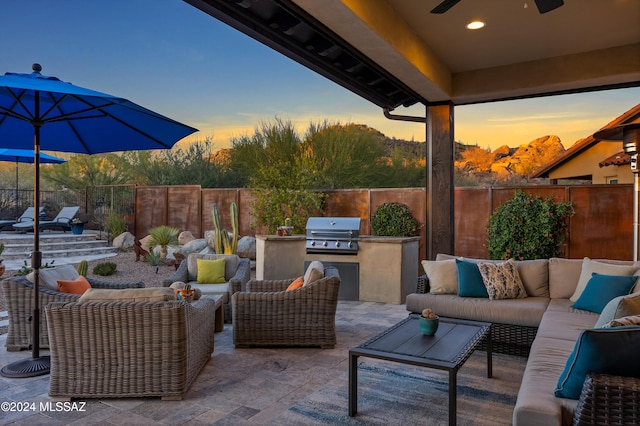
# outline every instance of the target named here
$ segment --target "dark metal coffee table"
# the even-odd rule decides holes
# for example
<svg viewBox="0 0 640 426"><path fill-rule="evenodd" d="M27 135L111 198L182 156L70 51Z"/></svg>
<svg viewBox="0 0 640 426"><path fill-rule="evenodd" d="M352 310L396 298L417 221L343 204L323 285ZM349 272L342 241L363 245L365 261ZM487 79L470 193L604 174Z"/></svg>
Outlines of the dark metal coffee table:
<svg viewBox="0 0 640 426"><path fill-rule="evenodd" d="M490 323L445 318L440 318L438 330L434 336L425 336L421 333L418 321L419 315L410 315L409 317L359 346L351 349L349 353L349 415L354 416L357 412L357 362L359 356L363 356L449 371L449 425L456 425L457 372L482 340L486 337L487 363L487 377L492 377L492 345L490 329Z"/></svg>

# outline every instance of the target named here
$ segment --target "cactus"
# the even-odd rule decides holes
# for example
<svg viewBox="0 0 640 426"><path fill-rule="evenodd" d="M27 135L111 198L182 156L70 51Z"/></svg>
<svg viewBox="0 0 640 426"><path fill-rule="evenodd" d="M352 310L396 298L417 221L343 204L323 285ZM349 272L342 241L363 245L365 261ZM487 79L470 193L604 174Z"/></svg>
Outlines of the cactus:
<svg viewBox="0 0 640 426"><path fill-rule="evenodd" d="M212 203L212 215L215 229L214 246L215 252L219 254L232 254L237 253L238 237L239 232L238 225L238 209L236 203L231 203L230 210L233 236L230 236L227 230L221 228L220 222L220 218L217 203Z"/></svg>
<svg viewBox="0 0 640 426"><path fill-rule="evenodd" d="M235 202L232 202L230 208L230 212L232 224L232 230L233 234L231 242L231 253L233 254L237 253L238 243L239 228L238 221L238 210L237 206Z"/></svg>
<svg viewBox="0 0 640 426"><path fill-rule="evenodd" d="M284 225L285 226L289 227L290 225L291 227L291 219L289 218L285 218Z"/></svg>
<svg viewBox="0 0 640 426"><path fill-rule="evenodd" d="M86 260L81 260L77 267L77 271L79 275L86 277L88 272L88 261Z"/></svg>
<svg viewBox="0 0 640 426"><path fill-rule="evenodd" d="M223 253L223 248L222 235L220 223L220 219L217 204L213 202L212 207L212 214L215 231L214 248L216 253L221 254Z"/></svg>

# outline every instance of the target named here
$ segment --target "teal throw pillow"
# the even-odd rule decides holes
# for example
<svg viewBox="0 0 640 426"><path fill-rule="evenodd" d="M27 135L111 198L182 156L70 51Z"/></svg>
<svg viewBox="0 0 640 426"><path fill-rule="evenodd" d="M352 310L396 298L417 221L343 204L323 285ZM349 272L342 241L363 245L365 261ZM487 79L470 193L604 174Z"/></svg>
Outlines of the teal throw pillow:
<svg viewBox="0 0 640 426"><path fill-rule="evenodd" d="M572 306L574 308L588 311L600 314L608 303L616 297L628 294L634 286L638 277L636 276L624 276L599 274L594 272L581 295Z"/></svg>
<svg viewBox="0 0 640 426"><path fill-rule="evenodd" d="M579 399L582 387L587 374L591 372L623 376L640 377L640 363L638 363L638 353L640 353L640 326L588 329L583 331L576 342L574 349L568 359L564 370L560 376L555 391L555 396L572 399Z"/></svg>
<svg viewBox="0 0 640 426"><path fill-rule="evenodd" d="M487 290L484 284L482 276L476 263L462 260L456 258L456 264L458 275L459 287L458 292L458 296L463 297L480 297L489 298Z"/></svg>

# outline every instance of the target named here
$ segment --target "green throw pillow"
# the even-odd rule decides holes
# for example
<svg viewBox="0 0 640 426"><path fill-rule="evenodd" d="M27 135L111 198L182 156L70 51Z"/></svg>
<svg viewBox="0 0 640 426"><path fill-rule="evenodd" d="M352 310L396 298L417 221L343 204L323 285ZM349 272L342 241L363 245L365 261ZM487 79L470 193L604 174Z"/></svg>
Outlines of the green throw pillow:
<svg viewBox="0 0 640 426"><path fill-rule="evenodd" d="M197 284L218 284L225 283L225 258L221 258L213 260L205 259L197 259Z"/></svg>

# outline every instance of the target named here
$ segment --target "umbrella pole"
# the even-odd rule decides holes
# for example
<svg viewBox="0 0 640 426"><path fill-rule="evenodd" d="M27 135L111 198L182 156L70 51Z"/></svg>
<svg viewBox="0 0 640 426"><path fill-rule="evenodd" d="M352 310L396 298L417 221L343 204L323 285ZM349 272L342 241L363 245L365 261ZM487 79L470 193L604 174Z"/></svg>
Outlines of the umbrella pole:
<svg viewBox="0 0 640 426"><path fill-rule="evenodd" d="M34 250L31 255L31 263L34 274L34 288L32 322L32 358L15 362L5 366L0 371L1 376L13 378L23 378L49 374L50 370L50 357L46 356L40 357L39 351L40 347L40 305L39 282L39 271L42 259L42 254L39 249L39 210L40 202L39 185L40 175L39 171L40 157L40 132L41 122L39 122L39 92L35 93L35 119L32 123L34 127L34 205L35 212L34 217Z"/></svg>

